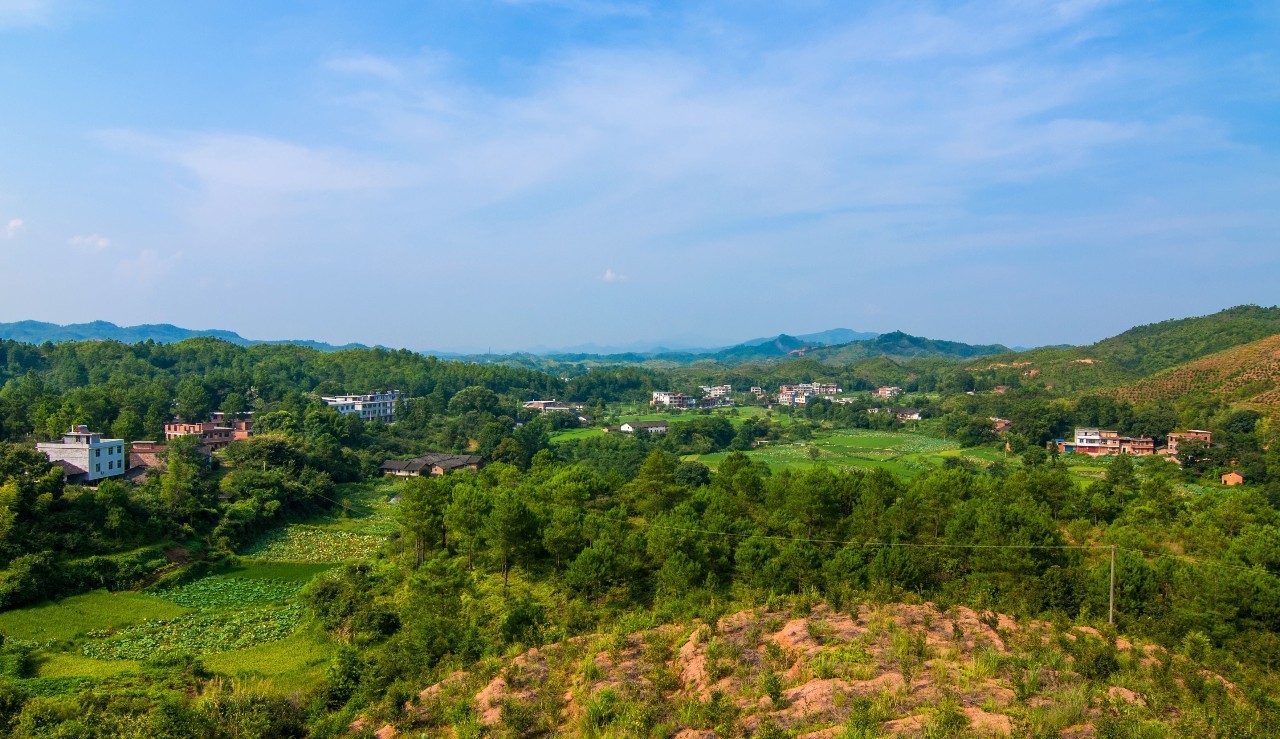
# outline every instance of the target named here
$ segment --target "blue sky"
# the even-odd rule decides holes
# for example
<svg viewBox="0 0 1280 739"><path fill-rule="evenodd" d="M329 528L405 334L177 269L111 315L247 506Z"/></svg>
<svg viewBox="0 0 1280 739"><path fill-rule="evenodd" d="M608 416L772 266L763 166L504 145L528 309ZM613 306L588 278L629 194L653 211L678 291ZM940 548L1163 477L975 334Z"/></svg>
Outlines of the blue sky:
<svg viewBox="0 0 1280 739"><path fill-rule="evenodd" d="M309 338L448 350L493 350L664 339L715 345L782 331L798 333L839 326L1013 345L1091 341L1140 323L1280 299L1280 11L1275 3L1072 0L945 3L754 2L648 3L623 0L451 0L384 2L97 2L93 0L0 0L0 320L155 322L234 330L253 338Z"/></svg>

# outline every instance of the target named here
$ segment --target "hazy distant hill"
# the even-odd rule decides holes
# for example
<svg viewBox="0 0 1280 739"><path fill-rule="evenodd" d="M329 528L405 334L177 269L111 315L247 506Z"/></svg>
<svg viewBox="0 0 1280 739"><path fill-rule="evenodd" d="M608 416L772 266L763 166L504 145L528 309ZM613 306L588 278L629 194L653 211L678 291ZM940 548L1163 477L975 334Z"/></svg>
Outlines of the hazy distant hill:
<svg viewBox="0 0 1280 739"><path fill-rule="evenodd" d="M717 351L703 352L671 352L606 354L554 353L542 355L518 354L499 356L469 355L464 359L486 363L500 363L551 370L566 365L584 367L626 364L637 364L652 368L668 368L699 363L711 363L728 366L779 362L800 357L807 357L827 364L842 363L873 357L890 357L900 359L939 358L951 360L961 360L1011 351L1004 345L977 346L956 342L929 339L896 332L836 345L826 345L813 341L812 336L827 336L840 337L854 333L845 328L803 336L781 335L768 339L757 339Z"/></svg>
<svg viewBox="0 0 1280 739"><path fill-rule="evenodd" d="M844 344L852 342L873 339L881 334L873 332L861 332L845 328L836 328L819 332L795 335L793 338L797 339L807 345L833 345ZM775 341L782 336L787 336L783 334L776 337L763 337L743 342L739 345L750 346L770 343Z"/></svg>
<svg viewBox="0 0 1280 739"><path fill-rule="evenodd" d="M195 337L212 337L243 346L259 344L286 344L304 346L323 351L332 351L370 347L354 343L338 346L311 340L283 340L263 341L247 339L232 331L220 330L192 330L168 324L148 324L124 327L105 321L64 325L29 320L10 323L0 323L0 338L35 344L98 340L112 340L124 343L138 343L150 340L159 343L173 343Z"/></svg>
<svg viewBox="0 0 1280 739"><path fill-rule="evenodd" d="M851 342L843 345L826 347L813 350L808 354L826 363L842 363L869 357L885 357L911 359L936 357L952 359L965 359L1006 353L1012 351L1005 345L973 345L957 342L924 338L910 335L899 331L895 331L867 340Z"/></svg>

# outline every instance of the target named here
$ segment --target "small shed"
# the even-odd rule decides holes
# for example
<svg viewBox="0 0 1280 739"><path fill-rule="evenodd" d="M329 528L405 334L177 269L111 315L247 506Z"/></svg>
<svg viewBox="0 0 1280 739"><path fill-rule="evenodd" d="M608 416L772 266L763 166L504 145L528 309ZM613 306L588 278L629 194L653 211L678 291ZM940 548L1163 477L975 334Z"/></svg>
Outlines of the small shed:
<svg viewBox="0 0 1280 739"><path fill-rule="evenodd" d="M1231 471L1221 476L1221 484L1228 486L1236 486L1244 483L1244 478L1239 472Z"/></svg>

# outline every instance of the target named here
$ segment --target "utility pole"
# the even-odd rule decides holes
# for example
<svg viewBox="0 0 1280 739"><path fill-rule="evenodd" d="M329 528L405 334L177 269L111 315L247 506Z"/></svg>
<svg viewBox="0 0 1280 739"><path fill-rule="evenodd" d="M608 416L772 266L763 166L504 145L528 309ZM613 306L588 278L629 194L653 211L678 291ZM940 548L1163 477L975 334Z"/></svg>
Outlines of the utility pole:
<svg viewBox="0 0 1280 739"><path fill-rule="evenodd" d="M1116 547L1113 543L1111 546L1110 571L1109 613L1109 624L1114 624L1114 610L1115 588L1115 567Z"/></svg>

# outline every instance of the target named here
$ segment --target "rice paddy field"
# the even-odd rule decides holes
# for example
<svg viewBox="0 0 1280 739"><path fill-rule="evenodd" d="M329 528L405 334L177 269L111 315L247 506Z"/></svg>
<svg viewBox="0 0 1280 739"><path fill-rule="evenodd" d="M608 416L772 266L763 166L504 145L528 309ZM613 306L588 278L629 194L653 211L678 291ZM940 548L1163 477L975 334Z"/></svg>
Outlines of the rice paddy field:
<svg viewBox="0 0 1280 739"><path fill-rule="evenodd" d="M310 582L344 563L371 558L393 527L391 501L399 482L379 480L339 486L338 492L347 507L332 515L283 527L250 546L235 564L180 585L137 592L95 591L51 603L0 613L0 631L5 637L38 647L35 660L36 680L68 681L138 672L145 661L168 655L199 654L206 669L230 678L252 678L285 694L312 686L321 679L335 648L329 639L304 627L301 592Z"/></svg>

